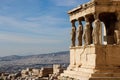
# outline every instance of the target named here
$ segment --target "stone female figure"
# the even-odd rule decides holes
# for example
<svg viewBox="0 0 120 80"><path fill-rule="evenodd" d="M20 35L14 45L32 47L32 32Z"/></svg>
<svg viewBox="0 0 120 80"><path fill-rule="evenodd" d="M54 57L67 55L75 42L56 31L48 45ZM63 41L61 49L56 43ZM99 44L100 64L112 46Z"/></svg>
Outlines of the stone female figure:
<svg viewBox="0 0 120 80"><path fill-rule="evenodd" d="M102 39L101 35L102 35L101 31L102 25L99 19L96 19L93 24L93 30L92 35L94 44L98 45L101 44L102 44Z"/></svg>
<svg viewBox="0 0 120 80"><path fill-rule="evenodd" d="M91 36L90 32L91 34L90 23L88 22L87 21L84 29L83 37L85 46L86 45L90 45L91 43Z"/></svg>
<svg viewBox="0 0 120 80"><path fill-rule="evenodd" d="M83 28L82 23L79 23L78 29L77 32L78 37L77 35L78 41L78 46L82 46L82 40Z"/></svg>
<svg viewBox="0 0 120 80"><path fill-rule="evenodd" d="M76 34L76 27L74 26L72 26L71 35L71 40L72 44L71 47L74 47L75 46Z"/></svg>

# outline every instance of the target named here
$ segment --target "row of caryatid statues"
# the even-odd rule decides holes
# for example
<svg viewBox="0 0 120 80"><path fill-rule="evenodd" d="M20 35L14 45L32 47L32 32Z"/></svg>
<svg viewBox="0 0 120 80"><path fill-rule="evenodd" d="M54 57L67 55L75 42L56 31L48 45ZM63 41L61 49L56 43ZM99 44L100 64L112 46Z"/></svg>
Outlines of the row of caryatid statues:
<svg viewBox="0 0 120 80"><path fill-rule="evenodd" d="M76 36L76 32L77 32L78 46L82 46L83 40L82 42L82 38L84 40L84 44L86 45L90 45L92 42L97 45L102 44L102 26L101 21L97 18L95 18L95 21L93 23L93 30L91 26L92 26L89 21L87 17L85 17L86 25L85 23L84 29L83 31L83 26L81 22L82 21L77 20L79 21L79 25L77 30L76 31L75 21L72 21L72 26L71 37L72 45L70 46L74 47L75 46Z"/></svg>

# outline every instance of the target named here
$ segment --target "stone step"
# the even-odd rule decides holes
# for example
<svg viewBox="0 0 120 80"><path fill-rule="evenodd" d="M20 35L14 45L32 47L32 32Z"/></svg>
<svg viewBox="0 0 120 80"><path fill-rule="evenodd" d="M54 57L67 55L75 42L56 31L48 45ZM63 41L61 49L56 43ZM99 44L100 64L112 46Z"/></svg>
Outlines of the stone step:
<svg viewBox="0 0 120 80"><path fill-rule="evenodd" d="M90 77L92 75L90 73L86 73L78 71L64 71L64 75L63 73L64 76L76 77L81 76L86 77Z"/></svg>
<svg viewBox="0 0 120 80"><path fill-rule="evenodd" d="M120 80L120 77L106 77L104 78L99 77L95 78L91 78L87 80ZM80 78L80 80L81 80L81 79Z"/></svg>
<svg viewBox="0 0 120 80"><path fill-rule="evenodd" d="M94 77L120 77L120 73L95 73L90 76Z"/></svg>
<svg viewBox="0 0 120 80"><path fill-rule="evenodd" d="M116 80L117 77L117 80L120 80L119 78L120 78L120 73L86 73L86 72L80 72L80 71L64 71L63 75L62 76L64 76L64 77L75 78L75 79L80 79L80 80L88 80L88 78L91 78L90 80L112 80L113 79L113 80ZM112 79L109 79L109 78L112 78ZM90 77L93 77L93 78ZM94 79L93 79L94 78ZM99 78L99 79L98 78Z"/></svg>

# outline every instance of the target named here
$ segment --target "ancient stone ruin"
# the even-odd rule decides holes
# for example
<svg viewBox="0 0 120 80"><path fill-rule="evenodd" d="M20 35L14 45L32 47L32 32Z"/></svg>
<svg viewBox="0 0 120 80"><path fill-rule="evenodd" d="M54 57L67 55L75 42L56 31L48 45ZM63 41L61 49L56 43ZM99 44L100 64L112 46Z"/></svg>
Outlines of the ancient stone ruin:
<svg viewBox="0 0 120 80"><path fill-rule="evenodd" d="M70 57L70 64L68 68L61 75L61 80L120 80L120 0L90 0L90 2L86 3L75 8L69 11L68 13L70 17L70 22L72 23L71 38ZM76 26L76 22L78 22L77 28Z"/></svg>

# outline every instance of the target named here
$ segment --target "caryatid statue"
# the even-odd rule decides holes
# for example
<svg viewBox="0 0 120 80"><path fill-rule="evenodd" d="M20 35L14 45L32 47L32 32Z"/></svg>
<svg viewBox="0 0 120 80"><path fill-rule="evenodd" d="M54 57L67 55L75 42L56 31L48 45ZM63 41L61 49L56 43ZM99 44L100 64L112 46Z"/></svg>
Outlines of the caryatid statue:
<svg viewBox="0 0 120 80"><path fill-rule="evenodd" d="M117 15L117 20L114 32L116 34L114 35L116 44L120 45L120 26L119 28L120 24L120 13L118 14Z"/></svg>
<svg viewBox="0 0 120 80"><path fill-rule="evenodd" d="M79 23L77 31L77 36L78 42L78 46L82 46L82 40L83 28L81 21L79 21Z"/></svg>
<svg viewBox="0 0 120 80"><path fill-rule="evenodd" d="M91 43L91 27L90 29L91 26L89 21L87 17L85 15L85 19L86 23L84 28L83 37L85 46L86 45L90 45Z"/></svg>
<svg viewBox="0 0 120 80"><path fill-rule="evenodd" d="M115 33L115 37L114 35L116 43L116 44L120 45L120 30L116 30L114 31Z"/></svg>
<svg viewBox="0 0 120 80"><path fill-rule="evenodd" d="M95 20L93 23L93 30L92 35L93 39L93 43L96 45L102 44L102 26L101 22L96 14L95 16L94 14Z"/></svg>
<svg viewBox="0 0 120 80"><path fill-rule="evenodd" d="M71 36L71 43L72 41L71 47L74 47L75 46L76 34L76 30L75 21L71 21L72 25Z"/></svg>

